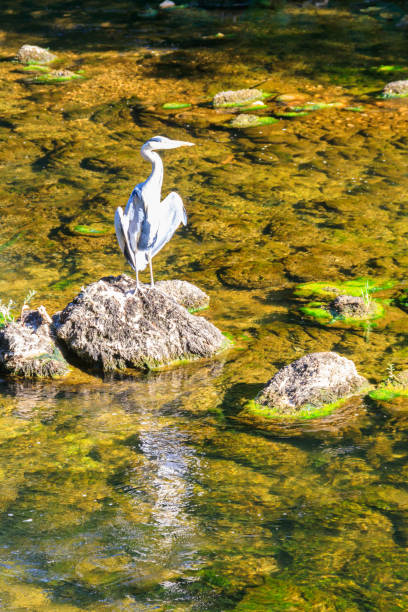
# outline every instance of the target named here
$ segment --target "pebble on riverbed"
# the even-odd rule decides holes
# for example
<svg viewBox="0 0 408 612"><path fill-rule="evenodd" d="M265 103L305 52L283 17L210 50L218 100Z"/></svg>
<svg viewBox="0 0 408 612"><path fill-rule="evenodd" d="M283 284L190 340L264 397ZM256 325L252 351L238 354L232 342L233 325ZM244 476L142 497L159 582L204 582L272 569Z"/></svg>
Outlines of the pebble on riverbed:
<svg viewBox="0 0 408 612"><path fill-rule="evenodd" d="M17 322L10 322L7 326L0 330L0 369L6 373L21 376L34 378L61 377L68 373L69 367L55 343L54 334L50 318L43 306L36 310L23 312L22 316Z"/></svg>
<svg viewBox="0 0 408 612"><path fill-rule="evenodd" d="M258 395L255 400L256 405L274 410L277 416L295 416L303 409L311 412L359 392L368 385L367 380L358 374L355 365L352 361L333 352L321 352L308 354L283 368L277 372Z"/></svg>
<svg viewBox="0 0 408 612"><path fill-rule="evenodd" d="M191 315L186 309L158 288L143 286L135 293L136 281L125 275L116 277L106 277L84 288L61 313L57 325L57 336L73 354L88 365L107 371L129 367L145 369L151 369L181 361L213 356L229 343L217 328L204 318Z"/></svg>
<svg viewBox="0 0 408 612"><path fill-rule="evenodd" d="M16 59L20 62L24 64L34 63L41 64L46 64L51 62L57 59L57 56L53 54L46 49L34 45L30 45L26 44L21 47L16 55Z"/></svg>

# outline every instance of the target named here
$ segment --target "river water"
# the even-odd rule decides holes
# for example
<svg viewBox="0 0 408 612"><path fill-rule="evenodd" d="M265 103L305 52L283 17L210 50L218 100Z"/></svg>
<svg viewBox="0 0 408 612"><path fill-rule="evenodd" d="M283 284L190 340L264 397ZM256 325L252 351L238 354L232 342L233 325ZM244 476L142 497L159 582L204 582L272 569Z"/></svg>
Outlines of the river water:
<svg viewBox="0 0 408 612"><path fill-rule="evenodd" d="M408 468L407 459L408 405L391 413L366 400L354 403L352 417L327 419L323 425L277 431L238 418L241 408L281 366L309 352L331 349L354 360L360 372L374 384L407 365L407 314L394 300L407 285L408 99L384 100L377 96L387 81L408 78L407 33L395 27L402 15L401 4L332 3L325 9L290 4L275 11L177 9L146 17L144 3L2 2L0 28L0 258L0 298L21 304L29 289L37 292L31 304L44 304L51 313L63 308L84 285L109 274L130 273L117 247L111 224L116 206L125 204L133 185L146 178L150 170L139 154L141 144L156 134L194 142L196 147L165 152L165 192L176 189L185 201L190 221L153 261L157 279L184 278L209 292L212 305L203 315L234 338L234 347L208 362L195 363L159 372L107 379L75 370L65 380L52 382L2 381L0 387L0 608L5 610L38 612L117 611L395 611L408 609ZM294 288L304 281L338 282L362 277L393 283L393 287L379 294L386 302L386 316L369 327L322 325L301 315ZM260 127L233 129L229 123L233 115L211 109L211 99L217 91L256 86L270 93L269 116L309 102L338 105ZM40 44L57 53L62 68L84 71L85 78L66 83L42 84L11 59L23 43ZM85 236L74 231L81 224L108 229L103 236ZM163 103L190 103L191 108L164 110Z"/></svg>

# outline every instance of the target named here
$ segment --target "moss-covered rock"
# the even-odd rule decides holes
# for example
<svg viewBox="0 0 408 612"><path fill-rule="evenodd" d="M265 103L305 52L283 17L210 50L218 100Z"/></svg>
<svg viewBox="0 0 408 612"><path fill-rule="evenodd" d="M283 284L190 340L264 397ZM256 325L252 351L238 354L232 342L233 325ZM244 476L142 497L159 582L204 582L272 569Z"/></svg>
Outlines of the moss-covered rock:
<svg viewBox="0 0 408 612"><path fill-rule="evenodd" d="M10 323L0 330L0 369L7 374L33 378L53 378L63 376L69 372L69 367L55 342L54 331L51 320L43 306L36 310L23 312L22 316L18 321Z"/></svg>
<svg viewBox="0 0 408 612"><path fill-rule="evenodd" d="M352 361L333 352L320 352L306 355L278 371L270 380L256 398L249 410L264 417L316 418L331 413L343 403L344 399L358 393L369 384L367 380L359 375Z"/></svg>
<svg viewBox="0 0 408 612"><path fill-rule="evenodd" d="M299 297L318 297L322 299L308 302L298 309L301 313L322 323L331 325L337 323L349 325L363 325L384 316L385 310L383 304L372 297L372 293L392 286L392 282L383 282L363 278L341 283L310 282L298 285L295 290L295 295Z"/></svg>
<svg viewBox="0 0 408 612"><path fill-rule="evenodd" d="M135 281L124 275L116 277L106 277L84 288L61 313L57 329L58 338L66 345L69 350L88 365L107 371L129 367L140 368L154 368L182 361L212 356L224 347L228 342L218 329L204 318L191 315L186 309L159 289L142 286L137 291Z"/></svg>

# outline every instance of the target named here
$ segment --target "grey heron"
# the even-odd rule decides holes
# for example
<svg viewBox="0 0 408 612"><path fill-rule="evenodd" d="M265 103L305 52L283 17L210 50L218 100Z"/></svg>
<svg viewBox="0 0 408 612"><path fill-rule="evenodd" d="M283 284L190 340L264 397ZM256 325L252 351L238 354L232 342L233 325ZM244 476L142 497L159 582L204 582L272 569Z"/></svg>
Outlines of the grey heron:
<svg viewBox="0 0 408 612"><path fill-rule="evenodd" d="M135 186L130 196L124 211L121 207L117 208L115 214L115 227L117 239L121 250L130 266L136 271L136 289L139 289L138 272L144 270L149 263L151 287L154 286L152 263L152 259L171 238L179 225L187 223L187 215L181 198L176 192L172 192L161 202L161 191L163 179L163 164L157 150L171 149L183 146L192 146L194 143L169 139L163 136L154 136L141 147L141 154L144 159L151 162L152 168L150 176L144 181Z"/></svg>

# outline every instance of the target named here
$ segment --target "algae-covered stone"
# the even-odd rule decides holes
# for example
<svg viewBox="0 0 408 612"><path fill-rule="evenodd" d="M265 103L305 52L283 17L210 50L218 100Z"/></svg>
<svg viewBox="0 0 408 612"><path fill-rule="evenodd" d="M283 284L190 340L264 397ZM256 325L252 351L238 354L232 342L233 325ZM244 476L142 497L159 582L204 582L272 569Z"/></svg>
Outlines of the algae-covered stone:
<svg viewBox="0 0 408 612"><path fill-rule="evenodd" d="M35 63L42 64L46 64L53 61L58 58L46 49L34 45L30 45L26 44L21 47L16 55L16 59L20 62L24 64Z"/></svg>
<svg viewBox="0 0 408 612"><path fill-rule="evenodd" d="M196 286L186 281L180 280L168 280L166 281L160 281L156 282L155 287L173 299L179 304L185 307L190 313L208 308L210 299L208 295Z"/></svg>
<svg viewBox="0 0 408 612"><path fill-rule="evenodd" d="M55 343L54 334L50 319L44 307L40 307L39 309L23 313L21 319L16 322L10 322L7 326L0 330L0 368L7 373L28 377L59 377L68 373L69 367Z"/></svg>
<svg viewBox="0 0 408 612"><path fill-rule="evenodd" d="M240 90L232 90L220 92L215 95L213 99L213 103L214 107L229 107L245 105L253 102L260 101L266 96L261 90L255 89L242 89Z"/></svg>
<svg viewBox="0 0 408 612"><path fill-rule="evenodd" d="M384 87L383 92L383 97L403 97L408 96L408 80L400 80L398 81L394 81L389 83Z"/></svg>
<svg viewBox="0 0 408 612"><path fill-rule="evenodd" d="M333 300L328 306L336 313L346 318L357 318L366 319L376 312L375 305L372 301L364 300L363 297L356 296L340 295Z"/></svg>
<svg viewBox="0 0 408 612"><path fill-rule="evenodd" d="M295 415L305 408L309 411L337 401L358 392L368 384L366 379L359 375L353 362L333 352L311 353L286 366L277 372L255 399L256 404L274 409L281 414Z"/></svg>
<svg viewBox="0 0 408 612"><path fill-rule="evenodd" d="M194 316L159 289L142 286L137 291L135 281L125 275L115 277L106 277L84 288L61 313L57 332L58 338L64 342L68 348L87 364L101 368L106 371L128 367L143 368L159 367L176 361L212 356L225 346L226 340L219 330L204 318Z"/></svg>

